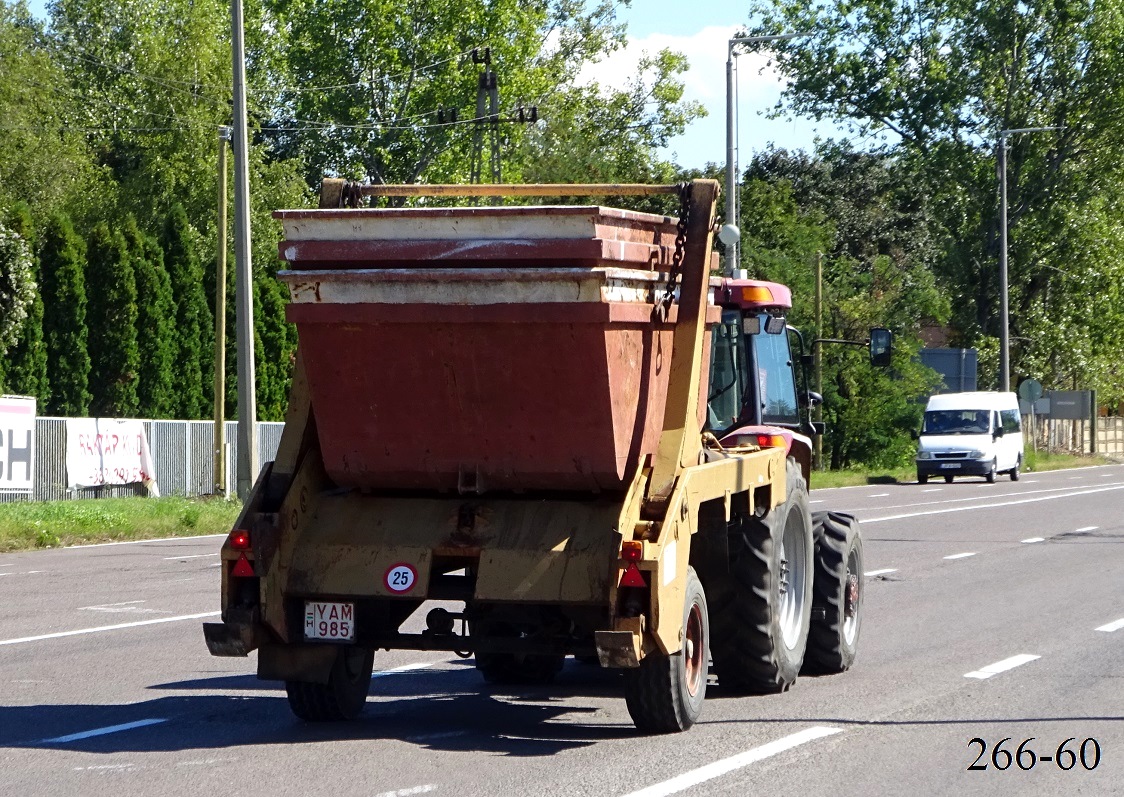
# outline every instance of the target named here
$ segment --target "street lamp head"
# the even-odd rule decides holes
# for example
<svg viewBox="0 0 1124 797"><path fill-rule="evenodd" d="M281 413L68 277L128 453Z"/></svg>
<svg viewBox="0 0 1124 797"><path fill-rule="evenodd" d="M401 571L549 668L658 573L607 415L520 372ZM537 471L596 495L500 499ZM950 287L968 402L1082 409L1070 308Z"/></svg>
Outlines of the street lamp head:
<svg viewBox="0 0 1124 797"><path fill-rule="evenodd" d="M718 233L718 237L720 241L724 246L729 247L737 243L740 239L740 230L735 224L727 223L721 227Z"/></svg>

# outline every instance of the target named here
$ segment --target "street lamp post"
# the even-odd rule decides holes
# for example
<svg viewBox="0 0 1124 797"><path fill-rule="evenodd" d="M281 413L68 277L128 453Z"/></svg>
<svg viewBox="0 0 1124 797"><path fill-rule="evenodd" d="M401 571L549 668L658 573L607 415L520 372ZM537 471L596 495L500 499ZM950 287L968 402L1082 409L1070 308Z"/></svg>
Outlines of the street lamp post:
<svg viewBox="0 0 1124 797"><path fill-rule="evenodd" d="M1000 130L997 157L999 162L1000 182L1000 255L999 272L1001 315L1000 342L1000 376L1001 390L1005 392L1010 391L1009 299L1008 282L1008 243L1006 163L1007 157L1007 138L1014 134L1053 131L1062 130L1061 126L1045 126Z"/></svg>
<svg viewBox="0 0 1124 797"><path fill-rule="evenodd" d="M737 37L728 40L728 57L726 65L727 122L726 141L726 194L727 222L740 228L738 213L737 180L735 157L736 144L735 139L734 121L736 113L734 83L734 59L737 55L736 45L741 44L782 41L809 35L811 33L794 33L781 35ZM727 246L727 258L726 271L729 276L734 275L739 263L739 241L735 240Z"/></svg>

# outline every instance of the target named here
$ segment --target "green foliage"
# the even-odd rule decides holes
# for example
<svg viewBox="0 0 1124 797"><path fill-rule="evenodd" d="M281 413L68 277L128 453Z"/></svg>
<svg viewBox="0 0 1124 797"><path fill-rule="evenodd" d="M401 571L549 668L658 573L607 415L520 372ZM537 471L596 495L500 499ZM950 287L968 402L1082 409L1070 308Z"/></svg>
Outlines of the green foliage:
<svg viewBox="0 0 1124 797"><path fill-rule="evenodd" d="M138 381L137 385L138 415L147 418L170 418L175 404L174 379L176 348L175 324L176 310L169 278L163 264L163 253L155 239L142 234L132 216L128 216L125 221L124 234L136 280L137 304Z"/></svg>
<svg viewBox="0 0 1124 797"><path fill-rule="evenodd" d="M90 348L91 365L89 382L91 397L90 413L98 417L136 417L138 408L139 355L137 341L137 289L132 259L123 233L111 231L105 223L99 223L94 229L88 242L87 267L88 324L90 339L98 343Z"/></svg>
<svg viewBox="0 0 1124 797"><path fill-rule="evenodd" d="M64 416L85 416L89 410L90 395L88 388L90 360L87 350L88 332L86 322L87 303L85 284L85 244L75 231L68 216L56 213L49 218L43 236L41 267L43 277L44 317L43 327L47 351L47 367L52 393L47 409L49 414Z"/></svg>
<svg viewBox="0 0 1124 797"><path fill-rule="evenodd" d="M1041 127L1056 129L1007 135L1008 230L1011 348L1014 376L1035 376L1048 387L1072 387L1073 380L1113 397L1123 395L1117 354L1124 343L1124 304L1110 301L1124 255L1120 233L1124 163L1119 159L1119 143L1124 135L1124 73L1120 43L1124 38L1124 8L1118 3L1073 3L1038 0L1020 3L949 4L935 0L832 0L812 5L801 0L761 0L753 9L762 20L754 35L809 29L814 35L772 45L786 86L779 109L851 123L863 134L877 135L915 170L909 186L928 195L934 216L946 231L944 256L934 263L934 275L952 300L952 345L978 346L999 335L1000 216L997 199L996 147L1001 131Z"/></svg>
<svg viewBox="0 0 1124 797"><path fill-rule="evenodd" d="M36 396L39 407L45 407L50 397L50 391L47 375L47 356L43 333L44 308L38 258L33 256L33 277L37 285L31 302L27 308L27 315L14 344L10 347L7 358L0 361L0 390L15 394ZM19 202L10 210L8 224L9 228L28 242L34 252L35 235L29 205L25 202Z"/></svg>
<svg viewBox="0 0 1124 797"><path fill-rule="evenodd" d="M863 341L873 326L889 326L896 334L892 369L888 373L873 369L855 347L822 344L824 416L828 429L824 447L833 469L861 463L872 467L893 467L910 458L914 447L908 432L916 427L922 408L918 401L934 388L934 373L917 361L921 323L947 320L948 304L937 289L930 268L940 249L933 243L938 231L924 206L906 187L910 178L908 165L893 157L856 153L844 146L828 145L814 156L776 151L757 156L748 168L741 201L743 213L743 263L756 276L787 284L794 292L794 308L789 321L803 330L806 341L817 337ZM814 314L814 262L822 251L824 270L824 323L817 336Z"/></svg>
<svg viewBox="0 0 1124 797"><path fill-rule="evenodd" d="M162 498L119 498L72 500L45 502L20 502L0 504L0 552L120 540L149 539L173 536L226 533L235 521L241 505L236 501L212 500L166 497Z"/></svg>
<svg viewBox="0 0 1124 797"><path fill-rule="evenodd" d="M213 344L212 317L206 302L201 268L195 249L192 232L184 207L175 204L167 218L162 239L164 259L176 305L176 374L174 414L181 419L207 418L212 414L211 394L213 382Z"/></svg>
<svg viewBox="0 0 1124 797"><path fill-rule="evenodd" d="M30 247L21 235L0 223L0 356L4 355L12 344L18 339L37 289Z"/></svg>

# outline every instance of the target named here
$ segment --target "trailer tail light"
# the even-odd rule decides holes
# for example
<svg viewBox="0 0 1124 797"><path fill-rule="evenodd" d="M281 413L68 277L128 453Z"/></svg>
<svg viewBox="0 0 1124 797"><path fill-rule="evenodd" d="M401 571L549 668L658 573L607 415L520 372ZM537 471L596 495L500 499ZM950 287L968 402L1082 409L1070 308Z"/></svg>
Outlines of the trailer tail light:
<svg viewBox="0 0 1124 797"><path fill-rule="evenodd" d="M228 544L231 549L238 551L247 551L251 549L251 544L250 535L248 531L241 529L235 529L230 534L228 538Z"/></svg>
<svg viewBox="0 0 1124 797"><path fill-rule="evenodd" d="M628 566L621 578L619 586L624 587L645 587L648 585L639 569L634 562Z"/></svg>
<svg viewBox="0 0 1124 797"><path fill-rule="evenodd" d="M776 447L779 448L787 448L787 441L783 435L771 434L756 434L756 442L759 447L764 448Z"/></svg>
<svg viewBox="0 0 1124 797"><path fill-rule="evenodd" d="M232 576L246 578L254 577L255 575L252 564L250 563L245 554L240 555L231 572Z"/></svg>
<svg viewBox="0 0 1124 797"><path fill-rule="evenodd" d="M621 551L621 558L627 562L634 563L641 561L643 557L643 541L623 541Z"/></svg>

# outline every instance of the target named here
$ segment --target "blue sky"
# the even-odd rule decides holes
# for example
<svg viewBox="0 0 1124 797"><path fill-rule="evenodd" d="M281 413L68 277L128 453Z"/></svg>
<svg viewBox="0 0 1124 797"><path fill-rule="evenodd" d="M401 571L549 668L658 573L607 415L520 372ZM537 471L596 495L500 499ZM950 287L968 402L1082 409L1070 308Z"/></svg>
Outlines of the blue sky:
<svg viewBox="0 0 1124 797"><path fill-rule="evenodd" d="M672 140L663 156L687 167L702 167L708 162L725 163L725 77L726 41L750 21L746 0L633 0L631 9L620 7L618 15L628 26L629 48L587 71L587 76L605 84L621 84L635 74L634 66L642 51L655 52L666 47L684 53L692 66L683 77L686 98L701 102L709 115L692 123L684 134ZM782 87L777 75L763 68L766 58L756 55L742 55L736 60L739 66L737 84L739 162L743 168L753 154L775 143L790 149L811 149L817 137L840 137L839 127L806 119L766 119L764 115L776 104ZM28 0L33 13L44 17L45 0Z"/></svg>

